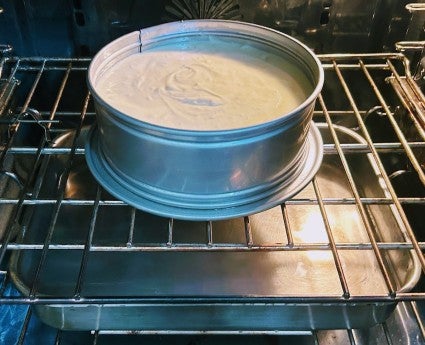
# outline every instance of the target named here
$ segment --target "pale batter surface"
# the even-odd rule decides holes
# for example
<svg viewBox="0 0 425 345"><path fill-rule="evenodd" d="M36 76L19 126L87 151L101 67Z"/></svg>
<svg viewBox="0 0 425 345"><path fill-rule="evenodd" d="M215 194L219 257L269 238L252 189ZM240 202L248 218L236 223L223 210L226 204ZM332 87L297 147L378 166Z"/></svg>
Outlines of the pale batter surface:
<svg viewBox="0 0 425 345"><path fill-rule="evenodd" d="M280 117L299 106L311 91L311 86L304 75L291 64L275 54L243 43L214 39L182 43L149 49L125 58L104 73L97 79L95 87L99 95L116 109L134 118L160 126L194 130L226 130L257 125Z"/></svg>

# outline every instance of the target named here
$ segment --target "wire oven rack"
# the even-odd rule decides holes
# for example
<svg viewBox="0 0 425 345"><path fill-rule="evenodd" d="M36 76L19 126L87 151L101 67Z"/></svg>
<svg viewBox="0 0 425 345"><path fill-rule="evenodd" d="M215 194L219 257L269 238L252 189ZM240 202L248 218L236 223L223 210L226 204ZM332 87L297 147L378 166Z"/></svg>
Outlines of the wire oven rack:
<svg viewBox="0 0 425 345"><path fill-rule="evenodd" d="M324 92L318 98L313 120L327 123L333 143L324 145L324 155L337 155L340 159L352 192L352 197L330 198L322 197L316 179L312 181L315 192L315 198L294 197L281 205L286 243L259 244L254 241L249 216L243 219L245 230L245 243L214 243L214 222L205 222L206 243L180 243L174 239L174 219L168 219L168 239L160 243L138 243L134 241L134 222L136 210L132 210L129 221L127 240L123 243L96 244L91 241L97 210L101 207L115 207L125 205L119 200L103 198L100 186L94 200L64 198L64 189L75 155L84 155L84 150L75 144L68 148L51 147L52 139L71 129L76 131L77 138L83 126L94 122L94 110L84 77L91 59L77 58L4 58L0 63L1 76L0 111L0 136L2 140L0 150L1 177L15 181L19 191L12 196L0 194L0 209L12 212L4 227L0 252L0 305L23 305L57 303L66 304L110 304L143 302L141 298L89 298L81 294L88 254L95 251L308 251L326 250L331 252L341 285L342 294L338 296L290 296L278 298L281 303L312 302L401 302L398 307L408 310L415 319L419 335L425 343L425 334L418 306L425 297L425 290L417 289L411 292L398 292L390 278L382 253L387 250L414 251L419 260L423 275L425 271L424 242L417 240L418 229L413 228L405 209L408 205L425 206L425 195L403 196L393 187L393 178L397 173L389 172L383 157L384 153L393 152L405 155L410 171L421 187L425 186L424 160L425 140L425 98L410 72L409 61L400 53L382 54L336 54L319 56L326 73ZM84 252L74 294L53 299L38 294L38 278L48 251L80 250ZM346 250L370 250L374 253L389 293L377 294L352 295L345 279L345 269L340 260L340 252ZM320 209L328 239L323 242L300 244L293 240L287 209L289 205L317 205ZM93 207L90 230L85 243L56 243L52 240L58 215L62 205ZM354 243L339 242L334 238L327 216L326 205L355 205L368 233L369 241ZM7 261L12 251L38 250L42 253L30 294L26 296L7 294L10 277L7 267ZM361 197L345 157L365 153L371 155L390 194L385 197ZM377 239L364 209L368 205L393 205L407 232L406 241L392 242ZM54 210L44 243L20 243L15 240L16 231L26 231L21 224L22 210L29 205L54 205ZM65 175L60 184L57 199L46 199L38 196L47 168L42 159L48 155L62 155L68 158ZM349 123L365 139L364 143L341 144L333 125ZM383 139L371 132L367 122L372 113L376 113L392 133L392 137ZM26 157L30 163L24 178L11 168L10 157ZM60 79L54 90L53 102L46 104L39 100L48 92L44 88L51 75ZM32 309L28 308L17 343L23 344L32 316ZM361 334L348 329L342 337L350 344L361 344ZM329 331L308 333L314 343L319 344L330 335ZM29 143L21 139L29 129L39 133L36 140ZM391 345L389 326L385 323L379 328L383 338ZM94 343L112 332L94 331L90 340ZM54 343L59 343L66 333L58 331ZM362 85L354 83L352 77L363 79ZM327 88L333 90L332 97L326 97ZM158 332L144 331L140 334L162 334ZM129 332L114 331L115 335ZM75 101L71 104L67 99L72 97ZM421 223L418 230L424 230ZM256 334L248 331L240 333Z"/></svg>

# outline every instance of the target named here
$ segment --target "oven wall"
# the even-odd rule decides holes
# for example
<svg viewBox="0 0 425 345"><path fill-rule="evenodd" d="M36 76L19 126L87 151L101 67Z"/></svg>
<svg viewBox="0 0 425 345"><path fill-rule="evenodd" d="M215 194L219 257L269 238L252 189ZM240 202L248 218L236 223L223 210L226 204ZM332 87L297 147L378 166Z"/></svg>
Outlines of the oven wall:
<svg viewBox="0 0 425 345"><path fill-rule="evenodd" d="M184 0L18 0L12 1L0 0L3 12L0 16L0 34L0 43L7 43L14 47L14 55L26 56L30 55L47 56L92 56L106 43L127 32L173 20L186 19L202 16L196 9L199 0L192 0L195 10L187 9ZM406 32L410 40L419 39L423 32L423 28L408 28L411 16L405 8L407 1L386 0L233 0L233 7L229 10L220 12L218 16L261 24L282 31L298 38L306 43L318 53L345 52L372 52L393 51L395 42L406 38ZM206 4L213 1L218 7L225 2L221 0L205 0Z"/></svg>

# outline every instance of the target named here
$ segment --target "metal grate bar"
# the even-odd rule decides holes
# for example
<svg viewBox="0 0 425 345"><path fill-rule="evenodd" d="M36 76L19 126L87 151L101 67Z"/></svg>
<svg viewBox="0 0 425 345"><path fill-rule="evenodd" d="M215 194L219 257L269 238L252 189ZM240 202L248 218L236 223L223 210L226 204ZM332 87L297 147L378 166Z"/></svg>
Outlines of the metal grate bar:
<svg viewBox="0 0 425 345"><path fill-rule="evenodd" d="M64 154L68 154L71 152L71 148L58 148L46 147L41 150L41 154L44 155L53 155ZM29 147L13 147L8 150L8 152L15 154L33 154L37 152L37 148ZM75 154L83 155L85 153L84 149L80 148L76 149ZM0 149L5 149L7 148L3 145Z"/></svg>
<svg viewBox="0 0 425 345"><path fill-rule="evenodd" d="M208 221L207 223L206 221L207 238L207 246L210 247L213 245L213 226L211 221Z"/></svg>
<svg viewBox="0 0 425 345"><path fill-rule="evenodd" d="M69 117L78 117L80 116L80 112L74 111L67 111L63 110L61 111L57 111L56 113L56 117L62 117L60 116ZM86 116L86 117L95 116L96 114L95 112L87 111ZM40 114L43 115L47 115L50 113L48 112L40 111Z"/></svg>
<svg viewBox="0 0 425 345"><path fill-rule="evenodd" d="M28 72L37 71L38 67L34 67L26 66L27 67L22 67L18 68L18 71ZM50 67L46 67L45 71L66 71L67 69L67 67L56 67L52 66ZM85 67L74 67L73 70L76 71L84 71L84 72L88 69Z"/></svg>
<svg viewBox="0 0 425 345"><path fill-rule="evenodd" d="M181 330L133 330L129 331L121 330L98 330L99 335L201 335L206 333L216 335L310 335L313 333L310 331L283 331L275 330L271 331L267 330L263 331L253 331L247 330L229 331L225 330L223 331Z"/></svg>
<svg viewBox="0 0 425 345"><path fill-rule="evenodd" d="M26 112L31 101L33 97L35 91L38 85L45 68L46 61L44 60L41 66L38 70L38 72L35 80L30 90L23 106L21 110L21 114Z"/></svg>
<svg viewBox="0 0 425 345"><path fill-rule="evenodd" d="M365 205L388 205L393 204L393 199L385 197L360 197L360 202ZM322 199L325 205L351 205L356 204L356 200L353 198L338 198L326 197ZM318 205L318 200L311 198L298 198L294 197L293 199L285 201L285 205ZM26 199L22 201L23 205L51 205L56 203L56 199L41 199L34 198L30 199ZM94 204L94 200L84 199L67 199L63 201L63 205L86 206L90 206ZM425 204L425 197L398 197L400 204L416 204L420 205ZM124 206L128 204L118 200L100 200L99 203L102 206ZM18 204L21 199L14 199L4 198L0 200L0 205L7 204Z"/></svg>
<svg viewBox="0 0 425 345"><path fill-rule="evenodd" d="M49 64L50 63L71 63L75 64L78 63L83 63L87 64L91 62L92 58L78 57L73 58L71 57L48 57ZM18 61L21 62L34 63L38 63L42 62L47 59L46 58L46 57L37 56L23 57L12 57L14 56L5 58L5 61L8 62L13 63Z"/></svg>
<svg viewBox="0 0 425 345"><path fill-rule="evenodd" d="M65 74L58 91L58 94L53 105L49 118L49 120L53 120L56 115L56 113L59 103L62 98L63 93L71 71L72 65L73 64L69 63L66 70ZM50 128L51 124L52 123L48 123L48 128Z"/></svg>
<svg viewBox="0 0 425 345"><path fill-rule="evenodd" d="M168 236L167 247L171 247L173 244L173 232L174 222L173 218L170 218L168 222Z"/></svg>
<svg viewBox="0 0 425 345"><path fill-rule="evenodd" d="M340 282L342 287L343 293L343 297L348 298L350 297L350 294L348 286L342 266L341 262L336 246L327 214L325 207L322 201L322 196L315 176L313 179L313 184L314 190L318 200L319 204L320 211L324 222L326 233L329 240L329 243L335 264Z"/></svg>
<svg viewBox="0 0 425 345"><path fill-rule="evenodd" d="M356 205L369 238L379 266L381 270L390 294L391 295L395 293L395 290L389 276L387 269L385 266L384 262L375 238L364 207L360 200L360 196L358 191L353 177L349 168L349 166L344 154L338 146L340 142L332 123L322 96L319 94L319 102L326 118L331 135L334 142L337 148L341 162L350 186L352 192L356 201ZM347 86L342 78L341 80L344 90L346 90Z"/></svg>
<svg viewBox="0 0 425 345"><path fill-rule="evenodd" d="M313 341L314 341L314 345L320 345L318 335L318 333L315 329L312 333Z"/></svg>
<svg viewBox="0 0 425 345"><path fill-rule="evenodd" d="M5 272L1 272L2 281L0 281L0 297L4 295L6 288L10 281L10 277L8 272L7 271Z"/></svg>
<svg viewBox="0 0 425 345"><path fill-rule="evenodd" d="M408 301L417 300L424 300L425 298L425 294L421 292L399 292L400 296L403 300L410 300Z"/></svg>
<svg viewBox="0 0 425 345"><path fill-rule="evenodd" d="M381 324L381 326L383 330L387 344L390 345L394 344L393 343L391 339L391 337L388 327L386 323L382 323L384 324Z"/></svg>
<svg viewBox="0 0 425 345"><path fill-rule="evenodd" d="M133 206L133 208L131 208L130 221L129 233L128 235L126 247L132 247L133 245L134 232L135 222L136 210ZM101 200L98 200L98 204L100 201ZM100 196L99 197L100 199Z"/></svg>
<svg viewBox="0 0 425 345"><path fill-rule="evenodd" d="M391 59L404 60L405 56L401 53L368 53L352 54L339 53L335 54L319 54L318 57L322 62L327 62L331 61L333 63L334 60L357 60L361 59L366 60L372 60Z"/></svg>
<svg viewBox="0 0 425 345"><path fill-rule="evenodd" d="M246 244L250 249L253 245L253 238L252 231L249 218L248 216L244 217L244 226L245 232Z"/></svg>
<svg viewBox="0 0 425 345"><path fill-rule="evenodd" d="M286 205L287 205L287 202L286 202L281 205L281 208L284 222L284 226L287 239L287 244L289 247L293 247L294 246L294 242L293 238L290 224L289 217Z"/></svg>
<svg viewBox="0 0 425 345"><path fill-rule="evenodd" d="M99 337L99 331L95 330L97 331L94 331L93 338L93 345L97 345Z"/></svg>
<svg viewBox="0 0 425 345"><path fill-rule="evenodd" d="M415 301L413 301L409 303L411 303L412 309L416 319L416 322L419 328L422 335L423 340L425 341L425 329L422 318L418 309L417 302Z"/></svg>
<svg viewBox="0 0 425 345"><path fill-rule="evenodd" d="M344 153L370 153L371 151L367 145L358 143L352 143L348 144L342 143L341 147ZM376 150L379 152L405 152L401 143L375 143L374 145ZM41 152L44 155L48 155L69 154L71 150L70 148L64 148L44 147ZM15 146L9 148L8 152L15 154L33 154L37 152L37 148L29 147L21 147ZM324 144L324 154L334 154L336 151L334 144ZM425 148L425 142L407 142L407 145L411 148ZM75 150L75 154L80 155L85 155L85 148L79 148ZM0 150L5 150L7 146L0 146ZM48 123L55 122L49 120ZM49 130L53 132L53 129Z"/></svg>
<svg viewBox="0 0 425 345"><path fill-rule="evenodd" d="M175 243L171 246L164 244L160 244L156 243L143 245L134 244L130 247L117 243L112 243L108 246L92 245L90 250L97 252L105 252L109 251L122 252L139 252L144 251L148 252L163 251L218 251L222 252L229 251L319 251L330 249L329 243L314 243L292 244L279 245L274 243L257 245L252 244L250 245L236 243L224 244L219 243L205 244L189 244ZM370 250L374 248L371 243L363 242L353 242L347 243L339 242L335 244L337 250ZM382 250L393 250L397 249L404 250L409 250L413 249L413 244L404 242L377 242L377 247ZM32 244L10 243L7 249L14 250L43 250L43 244ZM49 250L84 250L84 244L51 244L49 246ZM425 242L419 242L420 248L425 249Z"/></svg>
<svg viewBox="0 0 425 345"><path fill-rule="evenodd" d="M353 64L346 63L342 63L338 65L340 66L340 68L344 70L356 70L359 68L359 64L357 63L351 63ZM368 64L368 66L370 69L377 70L387 70L388 68L389 67L384 64L380 63L381 64ZM322 66L325 70L328 70L333 69L333 65L329 63L323 63Z"/></svg>
<svg viewBox="0 0 425 345"><path fill-rule="evenodd" d="M354 115L353 110L347 109L349 110L328 110L329 114L332 115L339 115L352 116ZM318 110L314 110L313 112L313 116L322 115L322 111ZM363 115L367 114L367 111L361 111L362 116Z"/></svg>
<svg viewBox="0 0 425 345"><path fill-rule="evenodd" d="M356 345L357 343L354 336L353 331L352 329L348 329L347 332L348 338L351 345Z"/></svg>
<svg viewBox="0 0 425 345"><path fill-rule="evenodd" d="M89 253L91 248L96 222L98 212L99 208L99 202L101 191L100 187L98 187L97 190L94 207L93 208L93 212L91 217L89 229L85 243L84 248L82 259L76 285L74 293L74 298L80 298L88 260Z"/></svg>
<svg viewBox="0 0 425 345"><path fill-rule="evenodd" d="M61 337L62 331L60 330L58 330L57 333L55 340L55 344L54 342L55 345L60 345L61 343Z"/></svg>
<svg viewBox="0 0 425 345"><path fill-rule="evenodd" d="M403 144L399 143L375 143L374 146L377 151L382 153L389 152L404 152ZM356 144L341 144L341 148L344 153L370 153L371 151L366 144ZM335 145L333 144L324 144L324 154L332 154L336 152ZM425 148L425 142L406 142L406 145L410 148Z"/></svg>
<svg viewBox="0 0 425 345"><path fill-rule="evenodd" d="M21 345L24 343L25 337L27 333L28 327L32 314L32 308L28 308L26 314L23 325L21 329L21 330L17 344L17 345Z"/></svg>

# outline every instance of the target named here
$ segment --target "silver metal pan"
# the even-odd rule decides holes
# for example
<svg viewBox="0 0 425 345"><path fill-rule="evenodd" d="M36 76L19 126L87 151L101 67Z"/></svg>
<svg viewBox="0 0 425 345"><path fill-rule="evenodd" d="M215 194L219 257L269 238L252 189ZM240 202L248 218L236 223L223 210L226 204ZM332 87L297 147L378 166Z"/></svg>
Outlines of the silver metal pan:
<svg viewBox="0 0 425 345"><path fill-rule="evenodd" d="M222 219L254 213L273 207L301 189L310 181L320 164L322 153L320 136L311 121L314 104L323 84L323 70L317 58L306 46L292 38L279 32L253 24L215 20L195 20L191 21L170 23L127 34L104 47L94 58L88 70L88 84L95 102L98 127L94 129L87 143L87 163L94 176L110 193L136 207L159 215L185 219ZM141 54L157 46L189 40L203 40L207 37L217 37L223 40L236 40L279 55L307 80L306 97L293 111L283 114L272 120L252 126L225 130L187 130L159 126L130 117L116 109L98 94L96 87L103 74L124 58L133 54Z"/></svg>

